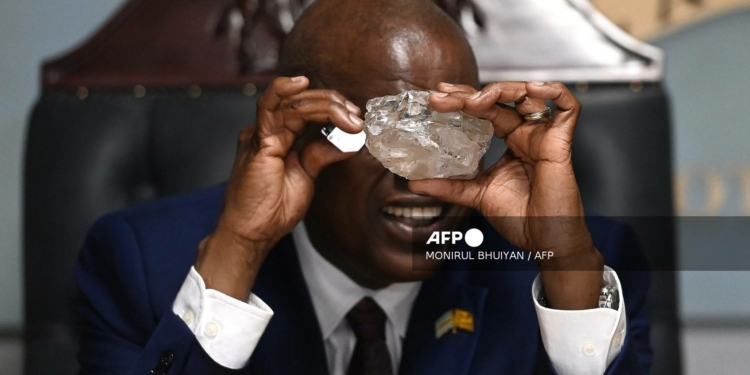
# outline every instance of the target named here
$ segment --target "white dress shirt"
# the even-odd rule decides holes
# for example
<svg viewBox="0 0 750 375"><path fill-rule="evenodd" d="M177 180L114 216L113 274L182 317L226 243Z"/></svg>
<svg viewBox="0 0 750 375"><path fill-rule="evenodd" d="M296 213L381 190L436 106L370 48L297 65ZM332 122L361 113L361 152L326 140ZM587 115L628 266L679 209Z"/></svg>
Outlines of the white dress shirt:
<svg viewBox="0 0 750 375"><path fill-rule="evenodd" d="M421 282L397 283L376 291L365 288L357 284L322 256L313 247L305 230L304 224L300 224L293 230L293 238L302 269L303 276L310 292L314 307L323 335L329 368L331 375L345 375L356 343L356 336L344 317L362 298L370 297L377 302L387 316L385 334L394 374L398 373L404 339L412 306L421 286Z"/></svg>
<svg viewBox="0 0 750 375"><path fill-rule="evenodd" d="M400 364L403 341L412 307L422 283L397 283L377 291L362 288L320 255L310 242L302 222L292 232L305 281L310 292L316 314L323 336L328 365L331 375L345 375L356 341L355 337L345 318L348 311L363 297L372 297L387 314L386 339L395 375ZM234 369L242 368L248 361L273 314L272 309L252 293L246 304L214 290L206 289L204 281L192 267L173 304L173 312L184 320L208 355L220 365ZM539 322L543 344L556 371L561 375L603 374L608 366L620 352L626 330L626 320L622 288L615 272L605 265L604 279L607 284L616 286L621 299L619 310L599 309L576 311L555 310L540 306L536 299L542 294L541 282L537 276L532 286L533 298Z"/></svg>

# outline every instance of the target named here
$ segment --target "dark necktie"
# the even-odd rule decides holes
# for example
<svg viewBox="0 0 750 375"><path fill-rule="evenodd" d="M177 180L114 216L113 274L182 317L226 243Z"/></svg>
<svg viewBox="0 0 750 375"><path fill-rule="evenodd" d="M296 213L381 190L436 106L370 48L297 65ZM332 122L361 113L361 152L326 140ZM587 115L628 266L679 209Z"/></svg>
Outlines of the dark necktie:
<svg viewBox="0 0 750 375"><path fill-rule="evenodd" d="M372 298L366 297L356 304L347 314L346 318L356 337L356 345L348 368L347 375L392 375L391 357L385 339L385 332L386 314Z"/></svg>

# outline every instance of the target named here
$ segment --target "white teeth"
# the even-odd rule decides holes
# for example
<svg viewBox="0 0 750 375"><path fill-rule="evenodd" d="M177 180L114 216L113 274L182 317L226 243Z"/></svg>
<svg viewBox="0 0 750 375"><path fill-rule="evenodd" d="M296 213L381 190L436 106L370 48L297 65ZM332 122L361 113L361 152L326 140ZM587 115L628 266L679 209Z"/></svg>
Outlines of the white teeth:
<svg viewBox="0 0 750 375"><path fill-rule="evenodd" d="M430 207L400 207L386 206L383 211L391 215L399 217L411 218L420 219L433 219L440 216L442 212L442 207L438 206Z"/></svg>
<svg viewBox="0 0 750 375"><path fill-rule="evenodd" d="M419 219L420 218L424 218L424 212L422 208L420 207L416 207L412 209L411 217Z"/></svg>

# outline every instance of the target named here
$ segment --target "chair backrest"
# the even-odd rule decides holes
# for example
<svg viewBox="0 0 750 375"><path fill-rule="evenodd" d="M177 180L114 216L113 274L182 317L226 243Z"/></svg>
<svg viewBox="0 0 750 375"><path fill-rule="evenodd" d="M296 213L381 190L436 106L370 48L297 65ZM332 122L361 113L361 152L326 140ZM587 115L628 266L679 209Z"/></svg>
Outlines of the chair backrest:
<svg viewBox="0 0 750 375"><path fill-rule="evenodd" d="M85 233L94 220L107 212L166 195L182 193L221 182L228 176L239 132L255 118L255 100L273 75L283 35L306 2L280 2L275 13L258 13L236 4L205 0L132 0L93 38L68 55L44 65L42 73L43 92L34 109L29 123L25 172L24 234L26 303L26 374L75 374L77 367L72 305L75 297L73 270ZM667 98L660 84L660 54L655 50L607 28L584 0L543 0L589 29L574 35L589 35L587 40L566 40L557 60L546 58L539 51L517 48L504 34L492 32L499 25L522 21L535 13L543 1L514 1L437 1L460 21L469 34L479 60L483 82L500 79L560 79L575 84L578 95L585 108L577 134L574 157L584 200L593 211L616 216L672 215L670 136ZM655 355L654 373L680 374L674 278L671 272L658 272L650 297ZM673 232L637 227L655 269L673 270L674 258ZM529 43L548 44L545 36L558 25L549 22L530 35ZM597 55L596 50L614 58L579 58ZM496 45L513 52L498 56Z"/></svg>

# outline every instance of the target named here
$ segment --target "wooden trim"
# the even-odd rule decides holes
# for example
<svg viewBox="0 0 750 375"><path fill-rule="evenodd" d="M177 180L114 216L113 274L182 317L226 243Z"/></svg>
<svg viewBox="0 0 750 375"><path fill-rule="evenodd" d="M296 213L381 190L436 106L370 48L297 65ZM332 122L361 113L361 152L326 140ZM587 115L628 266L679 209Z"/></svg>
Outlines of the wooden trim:
<svg viewBox="0 0 750 375"><path fill-rule="evenodd" d="M265 70L242 73L238 56L240 40L230 35L217 34L217 27L227 11L233 4L232 0L130 0L103 26L91 37L68 53L45 63L42 69L42 90L57 89L72 89L83 86L89 88L131 88L137 85L156 87L178 87L194 85L225 87L240 87L250 82L260 87L267 85L275 76L275 63ZM265 34L258 53L270 56L278 55L283 36ZM253 26L261 28L274 20L267 17Z"/></svg>

